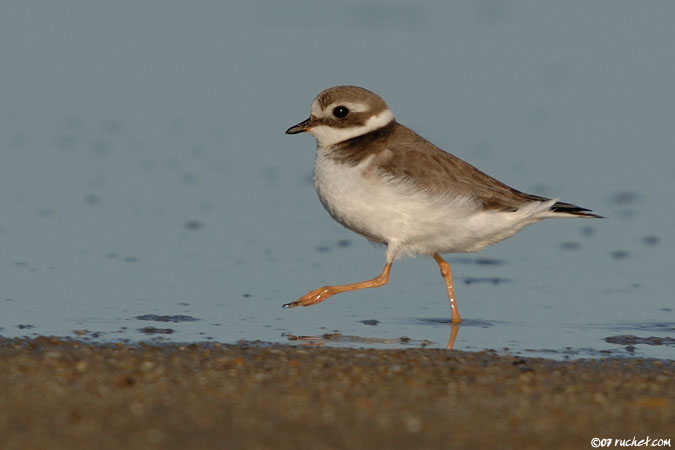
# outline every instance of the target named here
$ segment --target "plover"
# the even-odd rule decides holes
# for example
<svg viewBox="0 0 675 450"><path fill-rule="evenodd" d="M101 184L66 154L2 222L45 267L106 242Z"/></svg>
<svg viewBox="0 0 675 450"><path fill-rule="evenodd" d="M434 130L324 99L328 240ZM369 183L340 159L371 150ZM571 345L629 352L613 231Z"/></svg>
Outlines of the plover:
<svg viewBox="0 0 675 450"><path fill-rule="evenodd" d="M450 302L452 323L462 322L456 304L450 265L440 256L445 253L474 252L512 236L524 227L544 219L573 217L594 218L601 217L579 206L518 191L482 172L473 166L436 146L395 120L393 113L382 98L369 90L355 86L337 86L322 91L313 101L309 118L289 128L286 134L309 133L318 141L314 167L314 185L322 204L336 221L371 241L387 245L386 263L382 272L373 279L351 284L320 287L283 306L287 308L313 305L341 292L381 286L388 282L392 263L402 255L430 255L435 259L444 278Z"/></svg>

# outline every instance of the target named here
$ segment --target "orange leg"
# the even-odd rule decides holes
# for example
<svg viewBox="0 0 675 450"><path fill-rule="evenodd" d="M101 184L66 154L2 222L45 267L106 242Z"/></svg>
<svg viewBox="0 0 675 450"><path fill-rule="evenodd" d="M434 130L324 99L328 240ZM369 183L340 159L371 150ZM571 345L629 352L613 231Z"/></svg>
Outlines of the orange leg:
<svg viewBox="0 0 675 450"><path fill-rule="evenodd" d="M461 318L458 312L454 293L451 269L449 264L436 252L433 256L439 266L441 270L441 273L445 280L448 293L449 297L451 312L451 323L458 324L456 323L461 323Z"/></svg>
<svg viewBox="0 0 675 450"><path fill-rule="evenodd" d="M392 264L391 262L387 262L381 274L372 279L357 283L335 286L325 286L311 291L297 300L283 305L284 308L292 308L298 306L309 306L323 301L336 294L344 292L382 286L389 281L389 276Z"/></svg>

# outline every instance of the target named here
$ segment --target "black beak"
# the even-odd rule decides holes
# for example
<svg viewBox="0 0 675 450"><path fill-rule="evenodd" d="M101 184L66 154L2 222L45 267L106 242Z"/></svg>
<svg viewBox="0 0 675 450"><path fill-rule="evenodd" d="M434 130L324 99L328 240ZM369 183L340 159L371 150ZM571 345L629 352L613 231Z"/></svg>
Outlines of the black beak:
<svg viewBox="0 0 675 450"><path fill-rule="evenodd" d="M288 134L296 134L306 132L311 128L311 119L309 118L287 129L285 133Z"/></svg>

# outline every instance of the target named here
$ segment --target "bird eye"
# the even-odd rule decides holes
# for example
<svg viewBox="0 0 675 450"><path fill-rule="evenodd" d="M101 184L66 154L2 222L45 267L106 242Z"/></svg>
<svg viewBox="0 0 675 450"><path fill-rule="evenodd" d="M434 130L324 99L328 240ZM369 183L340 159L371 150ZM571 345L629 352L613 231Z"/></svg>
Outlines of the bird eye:
<svg viewBox="0 0 675 450"><path fill-rule="evenodd" d="M349 109L347 107L343 106L338 106L333 109L333 115L337 118L342 118L346 117L349 113Z"/></svg>

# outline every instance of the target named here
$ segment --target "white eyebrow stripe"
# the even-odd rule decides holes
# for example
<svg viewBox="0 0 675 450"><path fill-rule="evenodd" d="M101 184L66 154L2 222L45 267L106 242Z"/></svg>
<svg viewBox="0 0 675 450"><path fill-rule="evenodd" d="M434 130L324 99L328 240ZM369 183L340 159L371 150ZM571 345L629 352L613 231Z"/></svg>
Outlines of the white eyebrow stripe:
<svg viewBox="0 0 675 450"><path fill-rule="evenodd" d="M352 112L358 113L365 112L369 110L369 106L365 103L344 101L342 102L335 102L329 105L325 110L332 112L335 107L340 106L344 106L348 108Z"/></svg>
<svg viewBox="0 0 675 450"><path fill-rule="evenodd" d="M315 117L324 117L332 115L333 109L338 106L344 106L348 108L351 112L359 113L368 111L370 109L368 104L363 103L359 102L343 101L337 101L332 103L325 108L321 108L321 107L318 101L313 101L311 108L311 115Z"/></svg>

